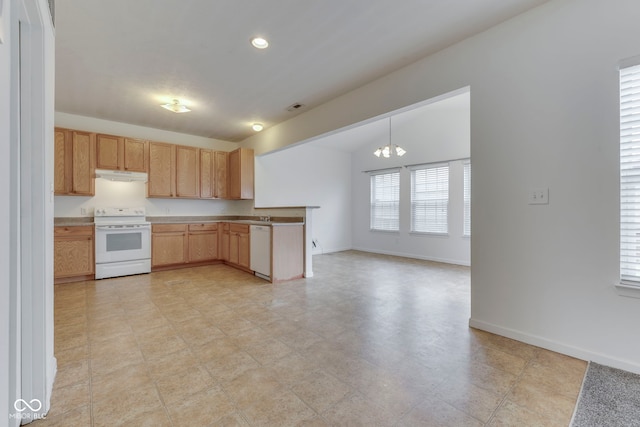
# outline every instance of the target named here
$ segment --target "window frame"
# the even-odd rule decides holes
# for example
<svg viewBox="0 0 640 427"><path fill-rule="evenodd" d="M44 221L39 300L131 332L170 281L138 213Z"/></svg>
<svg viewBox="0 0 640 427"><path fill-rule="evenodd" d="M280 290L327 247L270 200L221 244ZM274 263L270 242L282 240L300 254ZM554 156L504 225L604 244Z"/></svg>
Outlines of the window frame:
<svg viewBox="0 0 640 427"><path fill-rule="evenodd" d="M463 237L471 237L471 159L467 159L463 161Z"/></svg>
<svg viewBox="0 0 640 427"><path fill-rule="evenodd" d="M400 168L394 168L369 172L370 186L370 218L369 231L381 232L400 233ZM392 182L390 186L392 194L391 195L396 200L385 200L377 203L374 199L377 190L376 181L379 177L389 176ZM375 213L388 211L392 211L389 213L393 214L395 209L395 218L390 219L381 217L375 217ZM391 227L379 227L380 223L386 221L395 222L395 228ZM395 204L395 207L379 207L380 203L390 203Z"/></svg>
<svg viewBox="0 0 640 427"><path fill-rule="evenodd" d="M410 172L411 185L410 192L410 233L437 236L449 236L449 217L450 211L449 207L450 201L449 197L450 193L451 171L450 162L439 162L427 164L414 165L409 168ZM429 186L430 184L443 185L442 180L439 179L434 182L428 180L428 176L425 177L425 182L418 184L416 181L416 174L425 171L436 169L446 170L446 185L444 203L444 215L433 214L437 217L444 217L444 224L437 220L435 224L429 222L428 213L425 213L424 223L417 223L416 214L419 210L417 206L417 202L427 202L430 200L424 199L417 199L416 185L422 185ZM442 204L438 206L438 202L443 198L435 199L435 207L429 207L429 203L425 203L425 210L433 209L437 211L443 209ZM426 193L435 193L443 191L443 189L426 189L419 194ZM435 229L426 229L430 226L441 225ZM424 228L418 227L418 225L424 226ZM441 173L437 171L436 174Z"/></svg>

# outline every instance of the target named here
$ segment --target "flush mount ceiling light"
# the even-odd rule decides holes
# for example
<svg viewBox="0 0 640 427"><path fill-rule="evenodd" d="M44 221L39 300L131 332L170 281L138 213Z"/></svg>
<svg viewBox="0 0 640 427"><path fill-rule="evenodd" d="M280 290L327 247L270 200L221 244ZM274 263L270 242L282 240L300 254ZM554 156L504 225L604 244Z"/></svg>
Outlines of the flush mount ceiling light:
<svg viewBox="0 0 640 427"><path fill-rule="evenodd" d="M400 157L406 154L406 150L399 146L391 143L391 118L389 118L389 143L386 145L375 150L373 154L377 157L381 157L388 158L392 156L396 156Z"/></svg>
<svg viewBox="0 0 640 427"><path fill-rule="evenodd" d="M269 44L267 40L261 37L255 37L251 39L251 45L258 49L263 49L268 48Z"/></svg>
<svg viewBox="0 0 640 427"><path fill-rule="evenodd" d="M260 132L264 128L263 124L259 123L253 123L252 125L252 129L257 132Z"/></svg>
<svg viewBox="0 0 640 427"><path fill-rule="evenodd" d="M178 99L173 99L171 103L161 104L161 108L162 107L170 111L177 113L183 113L191 111L190 109L185 106L185 105L180 103Z"/></svg>

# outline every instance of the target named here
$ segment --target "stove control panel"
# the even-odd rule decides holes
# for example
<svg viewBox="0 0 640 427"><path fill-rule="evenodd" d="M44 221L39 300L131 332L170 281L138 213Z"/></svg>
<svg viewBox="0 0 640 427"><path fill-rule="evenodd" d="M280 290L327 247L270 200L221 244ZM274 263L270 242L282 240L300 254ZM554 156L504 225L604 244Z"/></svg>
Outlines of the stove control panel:
<svg viewBox="0 0 640 427"><path fill-rule="evenodd" d="M126 208L104 207L96 208L95 211L94 216L99 217L134 217L139 216L144 217L146 214L144 207Z"/></svg>

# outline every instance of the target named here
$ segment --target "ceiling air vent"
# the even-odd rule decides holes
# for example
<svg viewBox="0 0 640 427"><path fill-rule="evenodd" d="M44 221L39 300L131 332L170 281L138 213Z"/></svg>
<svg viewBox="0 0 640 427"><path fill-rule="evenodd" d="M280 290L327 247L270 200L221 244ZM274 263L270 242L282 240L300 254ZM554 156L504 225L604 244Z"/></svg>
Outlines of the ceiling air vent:
<svg viewBox="0 0 640 427"><path fill-rule="evenodd" d="M300 110L304 108L306 106L303 104L299 103L295 103L287 107L287 111L291 112Z"/></svg>

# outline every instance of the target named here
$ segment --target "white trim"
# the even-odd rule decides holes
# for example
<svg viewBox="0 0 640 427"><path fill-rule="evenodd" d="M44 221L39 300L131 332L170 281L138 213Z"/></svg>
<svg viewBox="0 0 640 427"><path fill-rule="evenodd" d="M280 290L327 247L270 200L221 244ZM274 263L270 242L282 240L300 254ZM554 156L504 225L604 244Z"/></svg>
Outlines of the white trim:
<svg viewBox="0 0 640 427"><path fill-rule="evenodd" d="M470 318L469 323L470 327L482 330L553 351L586 361L590 361L635 373L640 375L640 363L637 361L625 360L612 357L608 355L564 344L535 335L512 329L503 327L476 319Z"/></svg>
<svg viewBox="0 0 640 427"><path fill-rule="evenodd" d="M355 247L350 249L352 250L383 255L399 256L399 257L429 261L438 262L448 264L470 267L470 262L462 260L425 256L408 253L392 251L387 251L376 249L367 248L361 247Z"/></svg>
<svg viewBox="0 0 640 427"><path fill-rule="evenodd" d="M615 285L618 295L626 297L636 298L640 298L640 286L623 283L619 283Z"/></svg>

